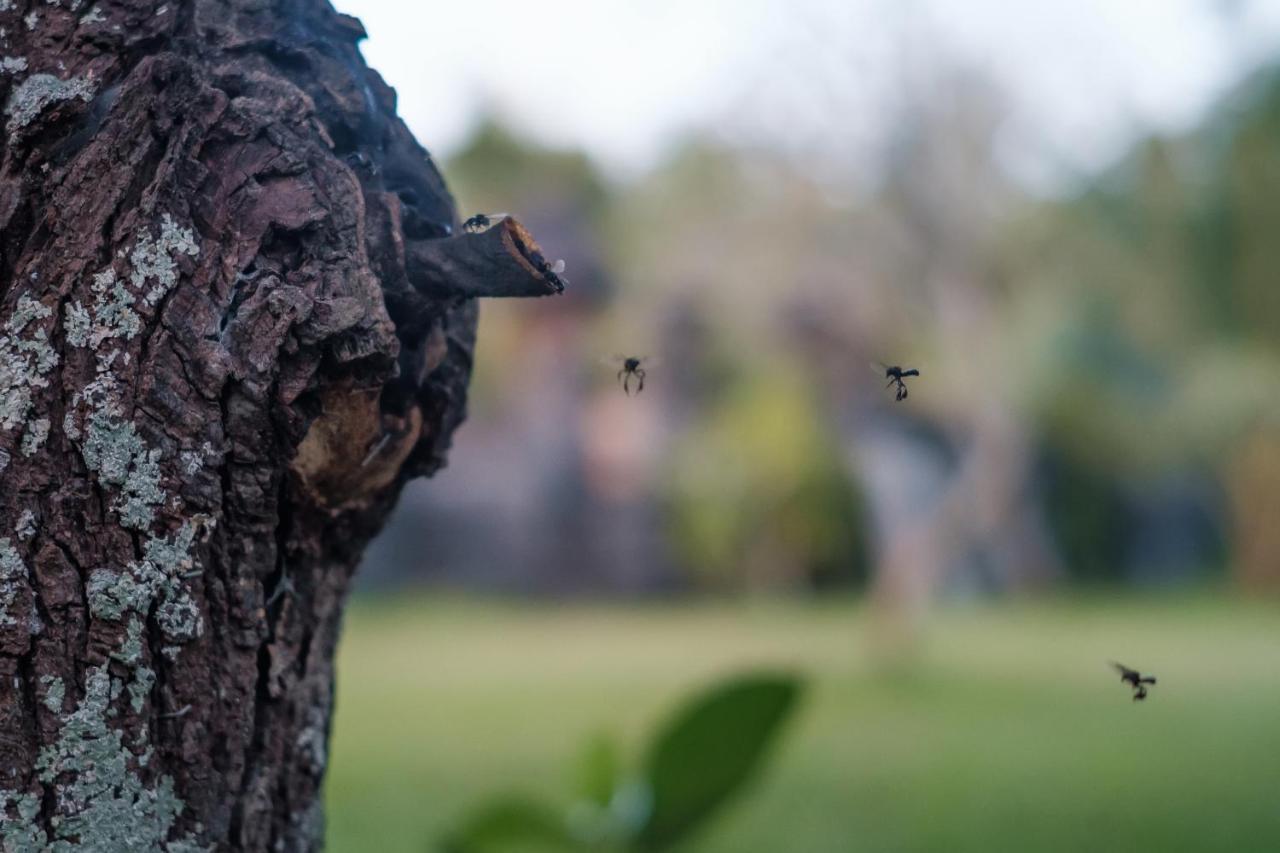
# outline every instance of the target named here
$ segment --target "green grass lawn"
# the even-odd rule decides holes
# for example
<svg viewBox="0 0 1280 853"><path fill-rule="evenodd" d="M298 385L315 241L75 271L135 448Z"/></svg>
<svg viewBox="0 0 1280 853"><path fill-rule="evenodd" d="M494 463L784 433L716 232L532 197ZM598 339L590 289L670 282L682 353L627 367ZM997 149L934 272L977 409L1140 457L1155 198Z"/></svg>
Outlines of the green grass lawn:
<svg viewBox="0 0 1280 853"><path fill-rule="evenodd" d="M698 851L992 851L1280 850L1280 607L1222 598L1103 598L944 609L934 615L912 664L884 668L869 654L870 626L858 605L785 603L612 606L479 604L411 596L400 601L360 600L350 610L339 659L337 704L327 791L330 851L422 851L470 806L497 790L530 789L567 803L572 761L585 738L601 729L616 732L634 751L649 728L690 692L716 677L758 665L788 665L810 676L808 693L765 774L694 842ZM1113 658L1155 672L1161 680L1146 703L1136 704L1105 663Z"/></svg>

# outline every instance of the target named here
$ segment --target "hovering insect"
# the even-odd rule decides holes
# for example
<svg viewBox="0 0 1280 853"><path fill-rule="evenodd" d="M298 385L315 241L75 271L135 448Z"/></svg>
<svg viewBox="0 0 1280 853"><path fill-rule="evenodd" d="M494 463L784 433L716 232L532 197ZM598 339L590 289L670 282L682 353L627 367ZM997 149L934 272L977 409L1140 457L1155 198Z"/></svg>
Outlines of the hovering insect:
<svg viewBox="0 0 1280 853"><path fill-rule="evenodd" d="M466 220L463 224L463 228L466 233L479 233L484 231L491 227L501 220L508 217L508 213L499 213L487 214L479 213Z"/></svg>
<svg viewBox="0 0 1280 853"><path fill-rule="evenodd" d="M653 365L653 360L646 356L639 357L620 355L616 355L610 360L612 364L620 365L617 375L617 379L624 389L625 393L629 396L630 392L629 383L633 377L638 380L637 395L643 391L646 375L646 371L642 365Z"/></svg>
<svg viewBox="0 0 1280 853"><path fill-rule="evenodd" d="M908 398L908 390L904 381L906 377L918 377L921 372L917 369L910 369L897 366L891 366L878 362L872 362L872 369L878 374L883 370L883 376L889 380L885 388L897 385L895 400L900 402Z"/></svg>
<svg viewBox="0 0 1280 853"><path fill-rule="evenodd" d="M1143 701L1148 694L1146 685L1156 685L1157 679L1153 676L1143 676L1140 672L1131 669L1119 663L1112 662L1112 666L1120 673L1122 683L1128 683L1134 690L1133 701Z"/></svg>

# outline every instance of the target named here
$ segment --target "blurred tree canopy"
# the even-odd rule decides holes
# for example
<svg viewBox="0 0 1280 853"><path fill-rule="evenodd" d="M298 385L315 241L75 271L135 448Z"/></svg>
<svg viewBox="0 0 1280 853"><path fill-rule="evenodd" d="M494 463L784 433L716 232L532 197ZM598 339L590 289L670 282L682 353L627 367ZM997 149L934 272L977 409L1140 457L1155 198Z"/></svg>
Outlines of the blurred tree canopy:
<svg viewBox="0 0 1280 853"><path fill-rule="evenodd" d="M673 543L681 560L713 587L734 588L741 584L767 588L799 583L822 585L865 580L868 560L860 501L840 461L838 445L821 418L821 412L803 375L779 364L734 381L677 442L668 462L667 484Z"/></svg>
<svg viewBox="0 0 1280 853"><path fill-rule="evenodd" d="M1034 415L1043 422L1047 441L1076 467L1062 477L1049 505L1072 551L1098 555L1070 562L1092 577L1102 564L1122 565L1115 525L1124 523L1123 481L1169 470L1203 470L1224 487L1234 550L1230 557L1242 578L1280 580L1274 567L1280 564L1280 544L1254 521L1253 503L1280 508L1280 477L1256 475L1256 468L1239 464L1242 453L1265 457L1280 440L1280 290L1274 281L1280 254L1274 235L1280 224L1280 71L1269 69L1249 80L1208 115L1199 129L1180 137L1143 139L1111 170L1088 183L1074 199L1031 207L1004 243L1014 279L1030 282L1015 311L1034 325L1043 343L1031 399Z"/></svg>
<svg viewBox="0 0 1280 853"><path fill-rule="evenodd" d="M1280 290L1273 281L1280 253L1280 71L1267 69L1231 93L1188 134L1140 139L1108 170L1082 179L1073 193L1048 199L1026 193L1001 174L995 147L1004 101L971 74L903 98L902 131L883 179L863 192L840 194L780 154L697 138L687 140L655 171L627 180L604 178L582 153L548 150L488 121L447 167L463 211L517 211L567 262L573 291L565 302L512 312L486 305L476 379L477 410L540 386L537 370L568 370L581 408L614 392L612 371L589 365L615 352L664 356L630 413L654 420L657 448L645 498L677 570L693 584L721 588L859 581L874 573L879 538L873 506L885 498L852 460L887 414L942 437L956 458L971 446L1023 448L1034 464L1010 466L1008 483L983 486L1037 508L1068 576L1096 582L1201 572L1225 564L1250 585L1280 585L1280 538L1269 523L1280 502ZM893 353L924 363L926 373L907 406L888 409L866 361ZM555 341L578 362L543 367L523 356L538 339ZM979 537L1009 529L977 519ZM559 467L577 471L584 463L566 458ZM994 543L991 553L1020 552Z"/></svg>

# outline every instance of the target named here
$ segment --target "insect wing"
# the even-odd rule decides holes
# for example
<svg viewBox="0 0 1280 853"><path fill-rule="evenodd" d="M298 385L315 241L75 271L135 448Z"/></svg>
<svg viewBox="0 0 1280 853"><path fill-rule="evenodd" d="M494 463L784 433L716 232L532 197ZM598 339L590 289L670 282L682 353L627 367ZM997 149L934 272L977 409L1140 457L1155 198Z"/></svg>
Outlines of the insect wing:
<svg viewBox="0 0 1280 853"><path fill-rule="evenodd" d="M1138 677L1139 673L1117 662L1111 662L1111 666L1124 677Z"/></svg>
<svg viewBox="0 0 1280 853"><path fill-rule="evenodd" d="M621 354L614 354L610 356L596 358L596 360L600 365L605 366L620 367L624 365L628 357Z"/></svg>
<svg viewBox="0 0 1280 853"><path fill-rule="evenodd" d="M489 214L479 213L466 220L463 224L464 230L470 233L479 233L489 229L503 219L508 217L508 213L497 213Z"/></svg>

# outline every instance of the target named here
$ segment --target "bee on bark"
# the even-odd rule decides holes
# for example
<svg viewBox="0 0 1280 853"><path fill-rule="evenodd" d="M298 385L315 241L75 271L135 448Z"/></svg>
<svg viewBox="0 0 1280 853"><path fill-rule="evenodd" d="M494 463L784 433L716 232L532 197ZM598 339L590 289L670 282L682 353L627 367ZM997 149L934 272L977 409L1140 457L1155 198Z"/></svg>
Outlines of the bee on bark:
<svg viewBox="0 0 1280 853"><path fill-rule="evenodd" d="M464 221L463 226L464 231L471 234L480 233L486 230L508 216L510 214L504 213L496 213L490 214L478 213Z"/></svg>

